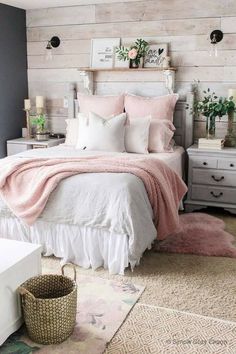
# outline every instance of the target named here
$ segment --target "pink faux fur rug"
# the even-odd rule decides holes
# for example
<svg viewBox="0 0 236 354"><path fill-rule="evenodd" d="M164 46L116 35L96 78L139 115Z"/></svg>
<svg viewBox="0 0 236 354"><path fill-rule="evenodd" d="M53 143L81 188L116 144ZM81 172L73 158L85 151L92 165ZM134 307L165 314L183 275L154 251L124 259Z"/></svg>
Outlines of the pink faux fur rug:
<svg viewBox="0 0 236 354"><path fill-rule="evenodd" d="M176 253L191 254L209 256L219 256L236 258L236 247L232 244L235 240L232 235L225 231L225 223L221 220L208 214L198 213L188 213L180 216L181 230L179 233L171 235L163 241L157 242L154 247L155 251L159 252Z"/></svg>

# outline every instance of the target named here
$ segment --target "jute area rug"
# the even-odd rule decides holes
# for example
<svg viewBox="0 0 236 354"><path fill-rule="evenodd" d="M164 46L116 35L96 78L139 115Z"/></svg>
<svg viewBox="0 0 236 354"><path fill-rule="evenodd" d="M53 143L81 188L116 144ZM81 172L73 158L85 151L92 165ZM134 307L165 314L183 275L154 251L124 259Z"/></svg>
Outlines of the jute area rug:
<svg viewBox="0 0 236 354"><path fill-rule="evenodd" d="M105 353L108 354L128 354L126 353L139 354L151 353L160 354L236 354L236 323L179 311L137 303L125 322L113 339Z"/></svg>

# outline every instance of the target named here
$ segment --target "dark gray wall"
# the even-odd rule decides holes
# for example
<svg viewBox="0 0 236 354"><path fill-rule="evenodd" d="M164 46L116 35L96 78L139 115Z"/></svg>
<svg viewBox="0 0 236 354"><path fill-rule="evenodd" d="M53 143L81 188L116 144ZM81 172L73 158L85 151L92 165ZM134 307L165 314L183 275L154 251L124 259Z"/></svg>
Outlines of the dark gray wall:
<svg viewBox="0 0 236 354"><path fill-rule="evenodd" d="M16 138L21 136L21 129L25 124L25 116L23 110L24 98L27 98L28 94L27 71L27 57L26 34L26 27L25 10L20 9L6 5L0 4L0 158L6 155L6 139Z"/></svg>

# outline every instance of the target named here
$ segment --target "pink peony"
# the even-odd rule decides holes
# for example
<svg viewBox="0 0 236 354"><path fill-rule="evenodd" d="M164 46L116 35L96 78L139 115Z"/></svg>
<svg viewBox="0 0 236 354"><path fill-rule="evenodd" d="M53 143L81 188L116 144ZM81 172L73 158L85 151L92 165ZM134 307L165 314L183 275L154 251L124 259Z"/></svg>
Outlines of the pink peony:
<svg viewBox="0 0 236 354"><path fill-rule="evenodd" d="M133 60L136 59L138 53L136 49L134 48L130 50L129 49L128 55L129 59Z"/></svg>

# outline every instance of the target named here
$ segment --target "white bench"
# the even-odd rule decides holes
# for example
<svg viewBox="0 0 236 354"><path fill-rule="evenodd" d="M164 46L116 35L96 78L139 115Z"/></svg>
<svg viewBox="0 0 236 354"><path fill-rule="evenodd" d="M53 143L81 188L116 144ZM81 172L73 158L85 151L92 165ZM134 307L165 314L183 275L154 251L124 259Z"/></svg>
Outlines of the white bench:
<svg viewBox="0 0 236 354"><path fill-rule="evenodd" d="M36 275L41 274L41 246L29 243L0 238L0 345L7 339L9 335L16 331L22 325L22 320L20 302L20 298L16 290L22 283L31 277Z"/></svg>

